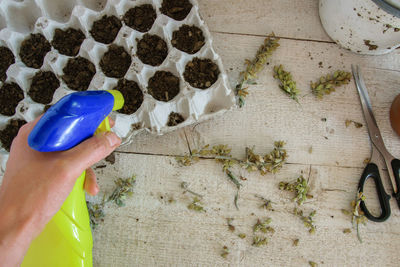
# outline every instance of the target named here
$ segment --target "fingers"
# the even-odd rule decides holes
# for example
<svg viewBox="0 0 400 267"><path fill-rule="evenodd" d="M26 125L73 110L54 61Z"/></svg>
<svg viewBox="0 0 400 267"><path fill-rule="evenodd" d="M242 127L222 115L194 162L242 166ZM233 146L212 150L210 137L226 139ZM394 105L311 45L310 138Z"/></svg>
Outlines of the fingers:
<svg viewBox="0 0 400 267"><path fill-rule="evenodd" d="M111 132L107 132L105 133L101 133L90 138L86 140L77 146L65 152L64 154L69 162L71 162L71 166L75 166L81 170L87 169L92 165L96 163L110 154L121 144L121 140L115 133Z"/></svg>
<svg viewBox="0 0 400 267"><path fill-rule="evenodd" d="M96 196L99 191L99 187L96 180L96 175L93 169L89 168L87 169L86 170L86 174L85 178L84 187L85 191L92 196Z"/></svg>
<svg viewBox="0 0 400 267"><path fill-rule="evenodd" d="M110 128L113 128L115 124L115 121L109 117L109 120Z"/></svg>

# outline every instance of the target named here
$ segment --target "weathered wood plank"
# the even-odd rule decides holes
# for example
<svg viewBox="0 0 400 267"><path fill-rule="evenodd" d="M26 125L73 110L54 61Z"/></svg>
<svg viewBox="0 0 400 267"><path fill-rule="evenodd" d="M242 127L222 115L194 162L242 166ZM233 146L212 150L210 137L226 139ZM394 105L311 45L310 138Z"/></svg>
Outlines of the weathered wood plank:
<svg viewBox="0 0 400 267"><path fill-rule="evenodd" d="M320 22L318 10L318 0L251 0L243 1L229 0L209 1L199 0L200 10L211 31L222 32L246 34L263 35L267 34L273 31L278 35L283 37L305 39L331 42L331 40L325 32Z"/></svg>
<svg viewBox="0 0 400 267"><path fill-rule="evenodd" d="M364 243L360 244L354 231L350 234L343 234L343 229L351 227L350 219L340 212L342 208L347 208L354 195L361 169L351 168L312 166L307 165L293 164L285 165L281 172L275 175L261 176L255 173L247 175L239 199L240 211L236 210L233 204L234 186L229 182L221 171L221 166L211 160L203 160L191 167L178 167L172 157L118 154L113 168L102 169L98 174L101 191L111 190L113 178L117 176L129 177L136 172L137 180L133 197L127 201L126 207L107 206L105 220L94 232L94 266L146 266L150 265L163 266L190 266L194 265L211 266L219 265L248 266L306 266L309 260L329 266L367 266L379 259L380 266L397 266L396 248L400 245L398 224L400 220L398 208L392 204L393 216L385 223L368 223L361 231ZM280 180L290 181L296 178L302 170L307 178L309 172L314 198L303 205L305 211L317 210L316 221L317 230L315 235L310 235L300 220L291 214L294 204L290 193L279 191L277 185ZM270 238L270 243L265 247L258 248L251 246L253 234L252 227L258 218L272 217L272 225L276 231ZM206 213L197 213L186 208L192 198L179 187L182 181L188 182L192 190L204 195L203 201ZM266 211L259 208L260 204L256 194L273 200L275 211ZM234 217L235 233L228 231L226 223L227 217ZM228 246L231 252L226 261L219 255L224 245ZM300 245L294 248L291 241L300 238ZM248 236L242 240L236 236L242 232ZM171 196L177 201L173 204L167 201Z"/></svg>

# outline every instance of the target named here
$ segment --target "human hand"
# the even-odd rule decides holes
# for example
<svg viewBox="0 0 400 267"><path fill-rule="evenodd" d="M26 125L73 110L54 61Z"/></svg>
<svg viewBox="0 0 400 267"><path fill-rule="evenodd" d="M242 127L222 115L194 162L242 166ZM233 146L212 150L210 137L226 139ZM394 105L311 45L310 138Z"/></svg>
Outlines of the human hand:
<svg viewBox="0 0 400 267"><path fill-rule="evenodd" d="M90 138L70 150L57 152L39 152L30 148L27 141L29 134L38 120L23 125L12 144L8 161L0 190L0 265L10 266L19 265L22 261L31 241L42 231L45 226L60 208L72 189L77 178L86 170L85 191L94 196L99 191L94 171L89 167L107 156L120 145L121 141L113 132L102 133Z"/></svg>

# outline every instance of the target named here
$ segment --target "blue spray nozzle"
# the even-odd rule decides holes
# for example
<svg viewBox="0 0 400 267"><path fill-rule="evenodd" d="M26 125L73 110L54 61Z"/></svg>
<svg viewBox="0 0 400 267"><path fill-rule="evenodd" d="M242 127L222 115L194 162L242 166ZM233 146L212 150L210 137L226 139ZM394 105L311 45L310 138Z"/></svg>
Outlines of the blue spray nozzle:
<svg viewBox="0 0 400 267"><path fill-rule="evenodd" d="M106 91L87 91L83 92L75 92L64 97L49 109L38 122L28 137L28 143L30 147L40 152L63 151L72 148L93 135L99 125L113 109L114 103L114 96L110 93Z"/></svg>

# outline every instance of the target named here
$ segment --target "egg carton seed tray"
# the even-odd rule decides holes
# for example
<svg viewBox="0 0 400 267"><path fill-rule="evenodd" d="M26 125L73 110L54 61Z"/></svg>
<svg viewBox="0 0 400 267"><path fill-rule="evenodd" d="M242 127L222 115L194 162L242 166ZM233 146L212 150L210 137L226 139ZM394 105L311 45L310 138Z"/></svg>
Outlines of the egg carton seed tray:
<svg viewBox="0 0 400 267"><path fill-rule="evenodd" d="M116 122L115 131L123 140L123 144L129 143L134 135L143 130L156 134L161 134L207 119L231 109L235 104L235 96L229 84L221 59L212 47L212 38L199 13L197 1L176 0L107 0L78 0L74 1L28 0L23 1L3 0L0 4L0 47L11 50L14 60L8 57L0 67L0 71L7 68L6 77L0 79L1 87L12 84L20 88L23 99L19 101L15 109L15 114L0 115L0 130L8 129L7 125L12 122L14 126L21 126L14 120L32 121L43 112L46 106L54 104L62 97L77 90L100 90L119 89L124 94L129 107L120 112L113 112L112 116ZM216 71L212 73L201 65L197 64L199 70L203 67L204 74L192 76L204 81L198 83L189 82L185 80L187 66L200 59L216 66ZM54 35L69 29L75 29L76 38L67 52L55 49ZM45 95L37 97L32 91L40 92L44 85L35 81L40 77L50 77L52 72L59 81L58 88L46 90ZM37 40L40 33L51 46L43 42L38 45L44 49L42 61L39 52L21 56L21 51L29 51L26 47L38 47L37 42L30 43L25 41L32 38L33 33ZM158 50L153 54L164 58L161 64L143 63L144 59L140 55L142 49ZM141 40L148 39L149 36L158 36L162 41L151 46L141 44ZM3 170L8 153L3 146L0 150ZM190 41L185 44L176 45L186 33ZM102 19L108 20L100 26L99 34L92 33ZM204 82L205 76L215 74L212 82ZM35 60L35 64L27 64L26 57ZM163 82L154 82L160 74L164 78ZM106 40L110 35L115 35L114 41ZM166 56L161 53L164 45L167 50ZM127 14L133 14L142 19L137 20ZM183 28L181 35L173 34ZM177 88L174 92L171 88L174 83ZM151 6L155 12L155 16L148 7ZM77 61L75 65L69 67L72 61ZM198 28L192 32L190 28L194 26ZM84 79L74 80L79 75ZM184 9L192 5L189 12ZM35 90L30 89L35 82ZM65 34L72 35L71 30ZM53 81L52 86L58 85ZM67 72L68 67L72 73ZM175 47L180 47L184 52ZM180 6L174 6L177 2ZM2 89L0 95L4 93Z"/></svg>

